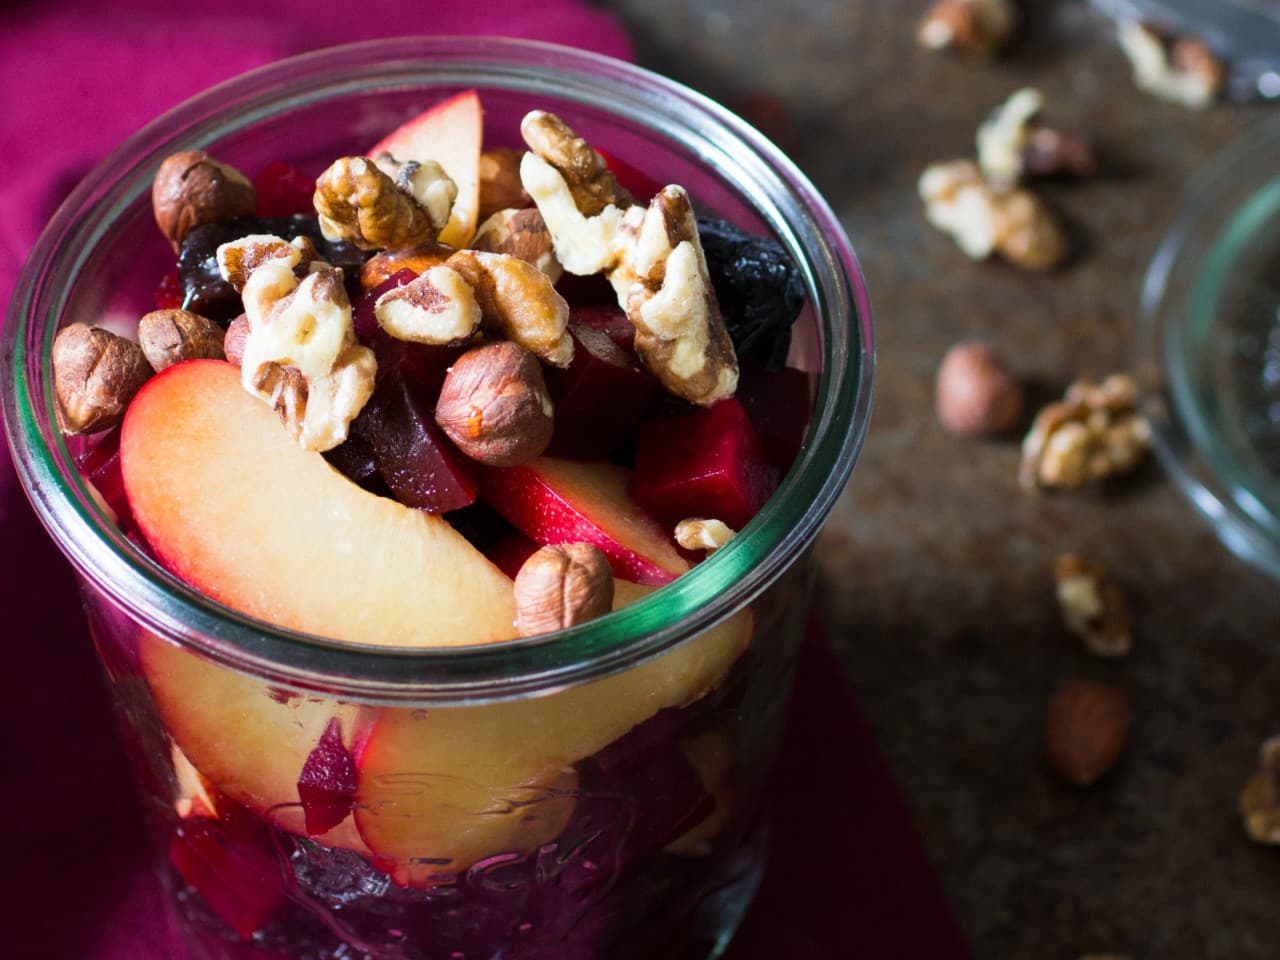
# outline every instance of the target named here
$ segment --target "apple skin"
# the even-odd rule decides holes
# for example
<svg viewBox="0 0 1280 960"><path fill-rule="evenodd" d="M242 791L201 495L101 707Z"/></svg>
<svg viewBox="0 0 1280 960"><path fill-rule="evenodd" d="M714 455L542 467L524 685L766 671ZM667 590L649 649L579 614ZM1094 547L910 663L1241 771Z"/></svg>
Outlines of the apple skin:
<svg viewBox="0 0 1280 960"><path fill-rule="evenodd" d="M465 247L478 227L480 160L483 132L483 109L476 90L467 90L435 105L396 128L368 151L370 158L386 151L400 161L436 160L459 188L449 222L437 237L438 241L459 248Z"/></svg>
<svg viewBox="0 0 1280 960"><path fill-rule="evenodd" d="M660 586L687 572L690 564L679 555L668 533L627 495L628 470L602 461L576 462L543 456L525 465L505 468L485 467L479 473L480 497L525 535L542 545L581 542L592 543L605 553L618 577L637 583Z"/></svg>
<svg viewBox="0 0 1280 960"><path fill-rule="evenodd" d="M237 369L223 361L177 363L151 379L130 405L121 436L121 460L125 489L138 526L157 557L172 572L213 599L249 615L292 629L375 646L446 646L503 641L515 636L512 582L444 520L358 488L330 466L320 454L304 450L290 439L271 409L241 388Z"/></svg>

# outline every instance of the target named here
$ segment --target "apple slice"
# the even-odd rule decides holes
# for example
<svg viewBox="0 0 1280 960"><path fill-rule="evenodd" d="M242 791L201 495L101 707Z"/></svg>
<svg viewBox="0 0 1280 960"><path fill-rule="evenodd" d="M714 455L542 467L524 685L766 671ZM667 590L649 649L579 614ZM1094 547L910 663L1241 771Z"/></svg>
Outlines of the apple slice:
<svg viewBox="0 0 1280 960"><path fill-rule="evenodd" d="M480 497L524 534L543 545L587 541L605 552L617 576L635 582L653 585L666 584L689 569L688 563L680 556L667 532L627 495L628 470L599 461L575 462L542 456L528 464L506 468L483 467L480 473Z"/></svg>
<svg viewBox="0 0 1280 960"><path fill-rule="evenodd" d="M172 366L149 381L130 406L122 433L121 460L126 492L140 530L165 567L212 598L245 613L291 629L372 645L445 646L491 642L515 636L512 582L444 520L359 489L329 466L321 455L304 450L290 439L272 410L242 389L236 368L222 361L192 361Z"/></svg>
<svg viewBox="0 0 1280 960"><path fill-rule="evenodd" d="M438 236L438 241L461 249L469 242L477 226L479 207L479 170L483 128L483 111L477 91L468 90L430 108L397 128L368 151L368 157L387 152L400 161L434 160L440 164L457 185L458 191L449 222Z"/></svg>
<svg viewBox="0 0 1280 960"><path fill-rule="evenodd" d="M353 817L377 864L405 886L430 886L484 858L529 852L558 837L574 812L577 779L573 765L599 752L660 711L690 704L718 685L749 643L753 619L745 610L712 629L655 658L613 676L544 696L472 706L440 707L425 711L390 707L380 711L357 758L357 790ZM655 588L617 581L615 609L639 600Z"/></svg>

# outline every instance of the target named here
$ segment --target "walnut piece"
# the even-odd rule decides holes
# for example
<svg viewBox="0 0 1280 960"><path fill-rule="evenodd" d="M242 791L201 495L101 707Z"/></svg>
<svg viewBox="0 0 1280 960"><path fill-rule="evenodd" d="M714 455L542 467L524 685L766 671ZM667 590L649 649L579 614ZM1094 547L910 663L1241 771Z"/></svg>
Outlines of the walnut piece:
<svg viewBox="0 0 1280 960"><path fill-rule="evenodd" d="M154 372L139 344L103 328L77 322L58 330L52 349L52 360L59 427L65 434L92 434L118 425L131 399Z"/></svg>
<svg viewBox="0 0 1280 960"><path fill-rule="evenodd" d="M320 451L331 449L346 439L350 423L366 403L373 391L376 363L373 352L357 342L352 325L352 313L340 270L329 268L310 274L300 282L285 261L272 260L258 267L250 276L242 295L249 324L241 365L241 382L247 390L272 405L295 440L306 449Z"/></svg>
<svg viewBox="0 0 1280 960"><path fill-rule="evenodd" d="M224 330L216 323L198 314L179 309L162 309L150 312L140 319L138 327L139 344L152 368L158 372L178 362L193 359L224 359Z"/></svg>
<svg viewBox="0 0 1280 960"><path fill-rule="evenodd" d="M1098 656L1106 658L1123 657L1132 651L1131 622L1123 593L1109 575L1105 565L1095 559L1072 553L1059 556L1054 569L1057 599L1067 625L1081 639L1088 650Z"/></svg>
<svg viewBox="0 0 1280 960"><path fill-rule="evenodd" d="M953 49L981 57L991 57L999 52L1011 35L1016 23L1016 12L1012 0L938 0L919 21L916 32L917 42L925 48L936 50Z"/></svg>
<svg viewBox="0 0 1280 960"><path fill-rule="evenodd" d="M562 267L556 258L553 241L540 212L535 206L525 208L499 210L482 222L470 244L472 249L484 252L509 254L535 266L549 277L554 284L562 274Z"/></svg>
<svg viewBox="0 0 1280 960"><path fill-rule="evenodd" d="M262 264L270 260L284 261L292 270L316 262L322 263L311 239L301 236L291 241L275 235L265 234L251 234L220 245L215 253L220 275L238 292L243 292L250 274Z"/></svg>
<svg viewBox="0 0 1280 960"><path fill-rule="evenodd" d="M737 533L721 520L714 519L688 518L679 522L675 527L674 536L679 546L690 551L706 551L709 555L726 546Z"/></svg>
<svg viewBox="0 0 1280 960"><path fill-rule="evenodd" d="M1138 392L1136 381L1129 374L1114 374L1097 383L1087 380L1078 381L1067 390L1063 400L1044 407L1037 416L1023 442L1019 481L1027 490L1048 489L1073 490L1102 479L1129 471L1139 463L1150 447L1150 426L1137 410Z"/></svg>
<svg viewBox="0 0 1280 960"><path fill-rule="evenodd" d="M629 194L620 191L600 156L559 119L537 110L525 116L521 130L530 148L521 162L521 178L552 236L555 253L566 271L580 276L603 272L613 286L618 300L637 330L636 349L644 363L668 391L704 407L735 393L738 376L737 359L713 293L692 207L683 188L668 185L646 206L634 205Z"/></svg>
<svg viewBox="0 0 1280 960"><path fill-rule="evenodd" d="M393 180L398 189L412 197L426 210L436 233L442 230L448 222L458 191L456 185L439 163L433 160L422 160L399 161L388 153L381 153L373 158L376 166Z"/></svg>
<svg viewBox="0 0 1280 960"><path fill-rule="evenodd" d="M1024 189L995 190L983 177L976 163L963 159L929 166L921 176L917 186L929 222L952 237L965 254L974 259L984 259L998 252L1009 262L1027 269L1046 270L1058 265L1069 253L1066 238L1056 217L1036 195Z"/></svg>
<svg viewBox="0 0 1280 960"><path fill-rule="evenodd" d="M446 265L457 272L472 287L485 324L506 338L524 347L544 361L554 366L566 368L572 360L575 345L568 331L569 308L547 275L532 265L511 255L482 252L467 249L458 251L447 259Z"/></svg>
<svg viewBox="0 0 1280 960"><path fill-rule="evenodd" d="M1048 126L1041 117L1044 97L1038 89L1029 87L1018 90L992 112L978 129L976 139L978 165L986 181L996 190L1017 186L1026 177L1066 174L1086 177L1096 169L1092 146L1088 141Z"/></svg>
<svg viewBox="0 0 1280 960"><path fill-rule="evenodd" d="M1239 798L1239 807L1244 827L1250 838L1259 843L1275 845L1280 843L1280 735L1269 737L1260 745L1256 770L1246 783Z"/></svg>
<svg viewBox="0 0 1280 960"><path fill-rule="evenodd" d="M156 222L177 252L186 233L197 226L253 215L256 207L256 191L253 184L235 168L217 161L205 151L189 150L170 155L162 163L152 184L152 205Z"/></svg>
<svg viewBox="0 0 1280 960"><path fill-rule="evenodd" d="M1160 99L1192 109L1201 110L1211 106L1217 99L1225 83L1225 67L1204 42L1196 37L1174 37L1149 24L1130 20L1119 25L1118 32L1119 43L1132 68L1134 82L1141 89Z"/></svg>
<svg viewBox="0 0 1280 960"><path fill-rule="evenodd" d="M409 192L398 187L396 181L366 157L346 157L335 161L317 180L314 202L322 232L328 240L350 242L365 250L411 247L433 242L439 229L432 213Z"/></svg>
<svg viewBox="0 0 1280 960"><path fill-rule="evenodd" d="M539 362L529 351L512 341L498 341L466 352L450 367L434 409L436 422L462 452L472 459L487 465L505 467L526 463L541 455L550 443L554 427L553 408Z"/></svg>
<svg viewBox="0 0 1280 960"><path fill-rule="evenodd" d="M613 608L614 578L607 556L595 546L584 542L542 547L529 557L516 576L514 586L517 614L517 626L521 636L532 636L566 628L607 614Z"/></svg>
<svg viewBox="0 0 1280 960"><path fill-rule="evenodd" d="M481 321L481 311L472 289L462 276L448 266L440 265L430 267L409 283L383 293L374 304L374 314L381 328L396 339L421 343L445 345L464 341L476 331Z"/></svg>

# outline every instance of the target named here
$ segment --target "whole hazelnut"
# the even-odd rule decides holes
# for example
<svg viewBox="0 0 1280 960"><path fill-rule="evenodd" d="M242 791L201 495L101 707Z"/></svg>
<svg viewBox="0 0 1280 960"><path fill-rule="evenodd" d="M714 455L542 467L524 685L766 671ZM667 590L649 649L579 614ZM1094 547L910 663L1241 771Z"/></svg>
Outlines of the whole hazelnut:
<svg viewBox="0 0 1280 960"><path fill-rule="evenodd" d="M139 343L148 361L156 372L181 361L193 359L221 359L225 357L223 345L225 331L216 323L198 314L179 309L161 309L146 314L140 319L138 329Z"/></svg>
<svg viewBox="0 0 1280 960"><path fill-rule="evenodd" d="M526 349L511 341L498 341L467 351L449 368L434 411L437 423L458 448L470 458L491 466L512 466L528 462L541 455L550 443L554 427L553 410L539 361Z"/></svg>
<svg viewBox="0 0 1280 960"><path fill-rule="evenodd" d="M138 344L102 328L74 322L60 330L55 339L52 352L55 391L58 401L59 425L65 434L88 434L107 429L119 423L129 402L154 371Z"/></svg>
<svg viewBox="0 0 1280 960"><path fill-rule="evenodd" d="M1074 681L1060 687L1050 701L1046 731L1046 738L1050 761L1057 774L1068 783L1078 786L1090 786L1111 769L1119 758L1126 743L1131 722L1131 714L1127 699L1121 689L1095 681Z"/></svg>
<svg viewBox="0 0 1280 960"><path fill-rule="evenodd" d="M544 546L530 556L518 572L514 582L518 629L522 636L532 636L565 628L604 615L612 609L614 590L613 574L608 559L602 551L587 542Z"/></svg>
<svg viewBox="0 0 1280 960"><path fill-rule="evenodd" d="M937 372L935 396L936 415L944 427L953 433L965 436L996 435L1010 430L1020 421L1023 405L1023 389L998 352L987 344L979 341L966 341L955 345L948 350Z"/></svg>
<svg viewBox="0 0 1280 960"><path fill-rule="evenodd" d="M532 202L521 181L520 168L523 151L511 148L497 148L482 152L479 164L479 203L478 222L482 222L498 210L528 207Z"/></svg>
<svg viewBox="0 0 1280 960"><path fill-rule="evenodd" d="M230 166L219 162L202 150L188 150L171 155L163 161L153 181L152 192L153 212L157 223L176 251L187 233L196 226L226 221L236 217L253 215L256 208L256 191L254 186L242 173Z"/></svg>

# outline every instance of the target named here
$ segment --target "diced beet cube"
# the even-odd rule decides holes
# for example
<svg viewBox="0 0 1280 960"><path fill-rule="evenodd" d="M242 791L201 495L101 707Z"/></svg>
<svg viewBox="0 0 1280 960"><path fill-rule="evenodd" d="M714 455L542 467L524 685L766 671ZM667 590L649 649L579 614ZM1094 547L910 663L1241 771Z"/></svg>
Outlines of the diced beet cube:
<svg viewBox="0 0 1280 960"><path fill-rule="evenodd" d="M530 556L540 548L539 544L519 532L508 536L490 546L484 551L489 560L505 574L513 579Z"/></svg>
<svg viewBox="0 0 1280 960"><path fill-rule="evenodd" d="M434 420L434 392L424 391L407 381L399 369L391 369L380 378L373 395L353 424L353 431L370 443L380 476L395 498L404 504L434 513L444 513L470 505L477 500L475 465L454 447Z"/></svg>
<svg viewBox="0 0 1280 960"><path fill-rule="evenodd" d="M155 290L154 301L156 309L174 309L181 308L183 301L183 294L182 283L176 268L163 277Z"/></svg>
<svg viewBox="0 0 1280 960"><path fill-rule="evenodd" d="M356 299L353 305L353 325L356 336L362 343L370 344L383 335L374 311L375 303L384 293L407 284L416 278L417 274L408 268L397 272L377 286Z"/></svg>
<svg viewBox="0 0 1280 960"><path fill-rule="evenodd" d="M378 467L372 446L367 439L353 428L344 442L322 454L332 466L357 485L368 488L378 480Z"/></svg>
<svg viewBox="0 0 1280 960"><path fill-rule="evenodd" d="M588 307L611 307L616 310L617 296L612 285L602 274L594 274L586 276L580 276L565 272L556 283L557 290L573 310Z"/></svg>
<svg viewBox="0 0 1280 960"><path fill-rule="evenodd" d="M554 434L546 454L571 459L604 459L638 426L658 387L656 379L639 365L634 356L603 332L594 328L571 323L569 329L576 345L572 364L566 369L548 368L545 373L547 388L554 405Z"/></svg>
<svg viewBox="0 0 1280 960"><path fill-rule="evenodd" d="M313 198L316 186L316 178L291 165L277 160L264 168L254 181L257 196L256 213L258 217L284 217L299 213L314 214Z"/></svg>
<svg viewBox="0 0 1280 960"><path fill-rule="evenodd" d="M308 755L297 782L297 789L304 813L306 832L312 836L324 833L341 823L350 812L356 794L356 771L354 759L343 743L340 718L333 716L316 746Z"/></svg>
<svg viewBox="0 0 1280 960"><path fill-rule="evenodd" d="M194 817L178 823L170 839L168 853L171 864L184 881L201 895L211 909L243 939L247 939L264 926L285 902L286 888L280 865L269 851L265 836L258 837L214 819Z"/></svg>
<svg viewBox="0 0 1280 960"><path fill-rule="evenodd" d="M686 518L717 518L736 530L746 525L776 487L779 471L770 463L742 404L733 398L720 401L708 409L679 416L649 421L641 428L629 490L631 497L660 520L672 525Z"/></svg>
<svg viewBox="0 0 1280 960"><path fill-rule="evenodd" d="M746 410L771 463L784 473L788 470L800 451L812 414L816 375L791 368L772 370L748 361L742 365L737 396Z"/></svg>

